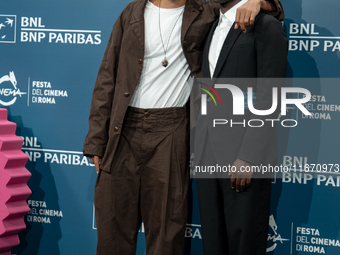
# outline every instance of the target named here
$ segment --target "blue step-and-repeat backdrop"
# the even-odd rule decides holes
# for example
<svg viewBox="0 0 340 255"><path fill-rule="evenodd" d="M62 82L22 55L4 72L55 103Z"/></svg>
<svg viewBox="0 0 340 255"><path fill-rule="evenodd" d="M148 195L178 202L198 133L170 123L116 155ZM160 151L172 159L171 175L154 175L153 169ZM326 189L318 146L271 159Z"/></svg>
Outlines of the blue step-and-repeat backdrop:
<svg viewBox="0 0 340 255"><path fill-rule="evenodd" d="M82 156L82 145L88 129L88 117L92 92L98 69L113 25L118 16L129 1L108 0L58 1L18 1L1 0L0 7L0 106L8 109L9 119L17 124L17 135L24 139L23 150L29 157L26 168L33 174L28 183L33 193L28 201L31 211L25 218L27 229L20 233L21 244L12 249L12 254L37 255L95 254L96 236L93 202L96 173L88 158ZM317 78L311 81L309 89L313 95L311 100L306 106L313 116L306 116L294 109L290 109L290 116L299 120L299 127L289 130L279 127L280 150L278 164L287 165L315 164L314 173L288 173L279 178L273 178L272 199L272 210L269 223L268 254L282 255L295 254L318 254L338 255L340 251L340 176L336 171L325 173L321 171L324 164L336 166L339 162L340 89L336 81L318 78L340 78L340 33L339 18L340 2L336 0L282 0L286 13L284 23L289 39L289 58L288 77L301 78ZM190 199L192 205L188 219L184 254L203 255L201 231L195 181L193 181ZM137 255L145 255L144 230L141 225Z"/></svg>

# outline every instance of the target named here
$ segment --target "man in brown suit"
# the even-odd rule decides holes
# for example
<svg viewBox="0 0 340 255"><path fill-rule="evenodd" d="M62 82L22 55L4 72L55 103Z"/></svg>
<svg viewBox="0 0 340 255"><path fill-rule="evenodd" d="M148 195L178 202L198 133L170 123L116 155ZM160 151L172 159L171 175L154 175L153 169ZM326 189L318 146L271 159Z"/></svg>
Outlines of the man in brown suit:
<svg viewBox="0 0 340 255"><path fill-rule="evenodd" d="M93 94L89 122L89 131L85 139L83 151L96 166L98 176L95 189L95 204L98 238L97 255L108 254L130 255L135 254L137 234L142 220L144 220L147 254L162 255L170 254L177 255L182 253L187 213L187 195L189 179L188 166L188 114L186 107L191 88L190 77L200 75L204 39L218 15L218 4L201 0L137 0L130 3L123 11L114 25L98 74ZM242 29L251 24L261 7L267 10L275 8L265 0L251 0L238 12L237 23ZM283 14L282 6L278 0L271 0L277 11L274 15L278 17Z"/></svg>

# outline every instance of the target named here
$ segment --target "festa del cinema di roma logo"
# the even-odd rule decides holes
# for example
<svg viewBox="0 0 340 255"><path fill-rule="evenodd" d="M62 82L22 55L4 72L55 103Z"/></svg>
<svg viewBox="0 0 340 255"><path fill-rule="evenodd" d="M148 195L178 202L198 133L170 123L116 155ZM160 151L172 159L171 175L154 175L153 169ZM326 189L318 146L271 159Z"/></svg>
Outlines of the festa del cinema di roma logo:
<svg viewBox="0 0 340 255"><path fill-rule="evenodd" d="M25 92L21 92L19 88L17 88L17 81L14 72L12 71L13 72L9 72L9 75L5 75L0 78L0 105L4 106L8 106L13 105L16 101L18 96L20 97L25 94L27 93ZM11 84L11 86L7 85Z"/></svg>
<svg viewBox="0 0 340 255"><path fill-rule="evenodd" d="M245 95L247 100L246 108L248 108L251 113L260 116L267 116L275 112L278 106L278 88L274 87L272 89L272 104L270 109L262 110L255 109L253 102L254 94L252 86L247 88L247 93L244 93L241 89L234 85L228 84L215 84L214 88L205 83L197 82L212 91L217 97L222 107L222 101L219 95L215 89L227 89L231 92L233 100L233 115L244 115L245 103ZM309 116L312 114L302 105L311 100L311 94L309 90L297 87L281 87L281 116L285 116L287 112L287 105L294 105L305 115ZM206 89L200 87L198 88L207 93L207 94L202 94L201 97L201 115L207 115L207 95L208 94L211 98L217 107L217 103L212 93ZM251 119L246 123L251 127L261 127L264 125L264 121L259 119ZM282 127L294 127L298 124L296 120L292 119L281 120ZM213 119L213 128L217 125L224 125L230 123L231 127L234 125L232 120L229 121L224 119ZM288 93L300 93L305 96L302 98L287 98ZM265 121L271 122L274 128L274 121L281 121L278 119L266 119ZM294 125L286 125L285 122L289 122L294 122ZM255 126L254 122L261 123ZM242 124L246 126L245 120ZM234 124L241 124L239 123L234 123Z"/></svg>
<svg viewBox="0 0 340 255"><path fill-rule="evenodd" d="M279 241L282 245L284 241L289 241L289 239L282 238L280 234L278 234L277 229L278 231L278 227L275 220L273 215L271 215L269 219L269 224L270 230L268 234L267 242L268 244L266 252L271 252L275 250Z"/></svg>

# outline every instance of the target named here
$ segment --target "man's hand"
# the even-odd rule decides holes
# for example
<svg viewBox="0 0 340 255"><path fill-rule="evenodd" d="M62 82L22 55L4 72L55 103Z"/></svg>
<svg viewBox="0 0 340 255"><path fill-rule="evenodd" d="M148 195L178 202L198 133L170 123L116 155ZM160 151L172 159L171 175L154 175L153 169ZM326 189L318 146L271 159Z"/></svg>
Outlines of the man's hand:
<svg viewBox="0 0 340 255"><path fill-rule="evenodd" d="M100 157L91 155L92 156L89 156L91 162L95 165L97 174L99 174L100 170L100 164L102 159Z"/></svg>
<svg viewBox="0 0 340 255"><path fill-rule="evenodd" d="M261 9L267 11L273 11L274 7L268 2L264 0L250 0L244 4L237 9L237 11L235 23L235 29L237 29L240 27L243 32L246 32L246 27L249 26L253 25L254 23L255 18L260 11Z"/></svg>
<svg viewBox="0 0 340 255"><path fill-rule="evenodd" d="M232 189L236 189L237 193L243 191L250 186L253 173L251 170L252 165L251 165L244 161L240 159L238 159L234 162L233 166L234 170L236 166L236 172L229 172L231 173L227 174L231 176L231 187Z"/></svg>

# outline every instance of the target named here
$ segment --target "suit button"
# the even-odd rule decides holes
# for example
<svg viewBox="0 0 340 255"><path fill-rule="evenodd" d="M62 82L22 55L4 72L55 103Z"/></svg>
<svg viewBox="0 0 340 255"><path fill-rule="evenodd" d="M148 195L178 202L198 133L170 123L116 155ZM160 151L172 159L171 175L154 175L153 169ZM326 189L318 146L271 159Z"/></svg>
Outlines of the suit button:
<svg viewBox="0 0 340 255"><path fill-rule="evenodd" d="M142 64L143 60L141 59L139 59L138 62L138 64Z"/></svg>
<svg viewBox="0 0 340 255"><path fill-rule="evenodd" d="M187 42L185 41L183 41L183 45L186 45Z"/></svg>
<svg viewBox="0 0 340 255"><path fill-rule="evenodd" d="M114 127L114 131L116 132L120 129L118 127Z"/></svg>
<svg viewBox="0 0 340 255"><path fill-rule="evenodd" d="M145 112L144 115L145 117L149 117L150 115L150 113L149 112Z"/></svg>
<svg viewBox="0 0 340 255"><path fill-rule="evenodd" d="M124 94L125 97L129 97L130 94L127 92L125 93Z"/></svg>

